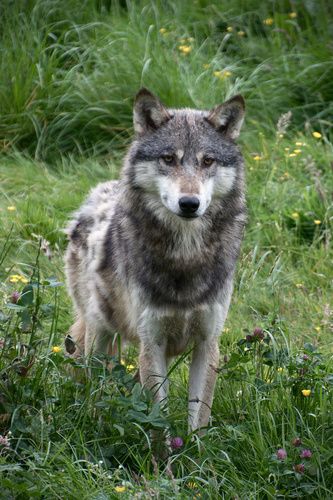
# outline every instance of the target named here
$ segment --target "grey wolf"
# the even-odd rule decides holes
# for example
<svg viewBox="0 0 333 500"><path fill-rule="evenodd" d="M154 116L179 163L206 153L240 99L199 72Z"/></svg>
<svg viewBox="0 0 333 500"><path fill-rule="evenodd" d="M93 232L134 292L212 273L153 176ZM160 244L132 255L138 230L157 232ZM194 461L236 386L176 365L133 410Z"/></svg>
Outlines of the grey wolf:
<svg viewBox="0 0 333 500"><path fill-rule="evenodd" d="M139 367L141 384L154 391L156 401L166 402L168 387L167 371L170 359L192 348L192 356L189 377L189 429L193 430L208 426L219 359L219 337L229 308L234 273L245 224L244 168L242 156L236 143L244 117L244 99L238 95L209 111L190 109L168 109L148 90L142 88L136 97L134 108L134 127L136 135L125 159L120 180L102 183L92 190L88 198L75 215L68 228L69 243L66 256L67 283L74 303L77 318L70 333L76 349L73 355L95 353L115 353L115 337L118 333L122 339L139 343Z"/></svg>

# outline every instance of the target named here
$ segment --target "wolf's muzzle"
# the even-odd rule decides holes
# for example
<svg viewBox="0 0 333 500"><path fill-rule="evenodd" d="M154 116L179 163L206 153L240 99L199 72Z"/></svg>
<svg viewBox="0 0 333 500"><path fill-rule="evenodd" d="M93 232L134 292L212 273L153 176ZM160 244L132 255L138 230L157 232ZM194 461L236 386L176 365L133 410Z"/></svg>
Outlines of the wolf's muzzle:
<svg viewBox="0 0 333 500"><path fill-rule="evenodd" d="M192 217L197 217L196 212L198 209L200 204L200 200L196 197L184 196L179 199L179 206L181 211L180 214L182 216L191 218Z"/></svg>

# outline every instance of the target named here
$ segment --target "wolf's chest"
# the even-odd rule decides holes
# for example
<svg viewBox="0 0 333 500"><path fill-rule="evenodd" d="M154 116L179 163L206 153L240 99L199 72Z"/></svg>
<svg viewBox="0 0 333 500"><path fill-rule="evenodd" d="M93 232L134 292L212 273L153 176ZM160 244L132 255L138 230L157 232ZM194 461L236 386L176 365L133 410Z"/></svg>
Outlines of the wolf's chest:
<svg viewBox="0 0 333 500"><path fill-rule="evenodd" d="M157 307L165 307L180 308L184 309L198 306L208 303L213 302L216 298L228 273L226 264L220 259L211 259L209 263L199 259L193 263L184 263L150 256L150 260L146 258L135 268L135 279L143 292L146 296L150 304Z"/></svg>

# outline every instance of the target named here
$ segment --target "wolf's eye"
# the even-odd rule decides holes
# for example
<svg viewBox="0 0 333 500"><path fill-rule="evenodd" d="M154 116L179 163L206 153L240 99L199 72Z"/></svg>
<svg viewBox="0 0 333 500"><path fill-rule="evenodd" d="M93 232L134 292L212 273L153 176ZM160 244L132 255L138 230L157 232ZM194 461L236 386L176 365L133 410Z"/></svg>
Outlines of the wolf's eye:
<svg viewBox="0 0 333 500"><path fill-rule="evenodd" d="M160 158L162 158L164 162L168 164L172 164L174 161L174 156L172 155L164 155Z"/></svg>
<svg viewBox="0 0 333 500"><path fill-rule="evenodd" d="M207 157L203 159L203 162L204 166L211 166L214 161L214 159L209 157Z"/></svg>

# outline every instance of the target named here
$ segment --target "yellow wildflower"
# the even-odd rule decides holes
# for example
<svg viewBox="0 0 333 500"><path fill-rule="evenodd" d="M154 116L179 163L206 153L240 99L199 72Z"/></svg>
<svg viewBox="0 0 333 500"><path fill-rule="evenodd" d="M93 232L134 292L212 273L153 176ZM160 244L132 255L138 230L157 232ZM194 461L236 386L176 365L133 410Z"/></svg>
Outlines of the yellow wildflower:
<svg viewBox="0 0 333 500"><path fill-rule="evenodd" d="M116 485L115 490L117 493L121 493L125 492L126 488L125 486L117 486Z"/></svg>
<svg viewBox="0 0 333 500"><path fill-rule="evenodd" d="M318 333L319 332L321 331L321 327L320 326L316 326L315 329Z"/></svg>
<svg viewBox="0 0 333 500"><path fill-rule="evenodd" d="M230 32L228 33L233 32L233 27L232 26L228 26L227 28L227 32Z"/></svg>
<svg viewBox="0 0 333 500"><path fill-rule="evenodd" d="M192 51L192 47L187 45L182 45L178 47L179 51L180 51L184 54L187 54L191 52Z"/></svg>
<svg viewBox="0 0 333 500"><path fill-rule="evenodd" d="M52 348L52 352L55 353L60 353L62 350L63 349L59 346L53 346Z"/></svg>
<svg viewBox="0 0 333 500"><path fill-rule="evenodd" d="M295 154L299 154L303 151L300 149L295 149L294 152Z"/></svg>
<svg viewBox="0 0 333 500"><path fill-rule="evenodd" d="M16 211L16 207L14 206L8 206L7 209L9 211Z"/></svg>
<svg viewBox="0 0 333 500"><path fill-rule="evenodd" d="M311 392L311 390L309 389L304 389L300 392L302 392L303 396L307 397L310 396Z"/></svg>
<svg viewBox="0 0 333 500"><path fill-rule="evenodd" d="M266 18L263 22L265 25L270 26L274 23L274 22L273 18Z"/></svg>
<svg viewBox="0 0 333 500"><path fill-rule="evenodd" d="M278 136L279 138L283 138L284 136L284 134L283 133L279 133Z"/></svg>
<svg viewBox="0 0 333 500"><path fill-rule="evenodd" d="M239 31L238 30L237 35L241 37L245 36L245 32L243 31Z"/></svg>
<svg viewBox="0 0 333 500"><path fill-rule="evenodd" d="M213 73L215 77L222 79L228 78L228 77L232 76L232 72L231 72L227 70L222 70L224 71L214 71Z"/></svg>
<svg viewBox="0 0 333 500"><path fill-rule="evenodd" d="M291 153L287 156L292 157L294 157L298 155L295 153Z"/></svg>
<svg viewBox="0 0 333 500"><path fill-rule="evenodd" d="M278 367L277 370L278 373L284 372L282 371L284 370L283 367Z"/></svg>
<svg viewBox="0 0 333 500"><path fill-rule="evenodd" d="M317 139L319 139L323 136L322 135L320 132L314 131L312 134L313 137Z"/></svg>
<svg viewBox="0 0 333 500"><path fill-rule="evenodd" d="M314 220L314 224L316 225L320 225L321 224L321 220L316 220L318 219Z"/></svg>
<svg viewBox="0 0 333 500"><path fill-rule="evenodd" d="M286 147L284 148L286 152L287 152L291 149L288 147Z"/></svg>
<svg viewBox="0 0 333 500"><path fill-rule="evenodd" d="M289 18L294 19L297 17L297 13L295 12L291 12L288 14Z"/></svg>
<svg viewBox="0 0 333 500"><path fill-rule="evenodd" d="M187 42L191 42L190 43L194 41L195 39L193 37L189 37L188 39L187 37Z"/></svg>
<svg viewBox="0 0 333 500"><path fill-rule="evenodd" d="M299 218L299 213L298 212L294 212L291 214L292 218L297 219Z"/></svg>
<svg viewBox="0 0 333 500"><path fill-rule="evenodd" d="M205 69L209 69L211 65L209 64L203 64L203 68Z"/></svg>
<svg viewBox="0 0 333 500"><path fill-rule="evenodd" d="M253 158L253 160L258 161L262 160L262 157L259 155L255 155Z"/></svg>
<svg viewBox="0 0 333 500"><path fill-rule="evenodd" d="M294 145L299 146L304 146L305 144L299 141L298 141L294 143L296 144Z"/></svg>
<svg viewBox="0 0 333 500"><path fill-rule="evenodd" d="M126 367L128 371L132 371L135 370L135 366L133 364L130 364L126 365Z"/></svg>
<svg viewBox="0 0 333 500"><path fill-rule="evenodd" d="M21 282L25 284L28 283L29 280L27 279L23 276L16 274L9 276L9 280L12 284L13 283Z"/></svg>
<svg viewBox="0 0 333 500"><path fill-rule="evenodd" d="M188 46L184 46L183 49L183 53L186 54L191 52L192 51L192 47Z"/></svg>
<svg viewBox="0 0 333 500"><path fill-rule="evenodd" d="M230 332L230 328L226 327L223 329L223 332L227 333Z"/></svg>
<svg viewBox="0 0 333 500"><path fill-rule="evenodd" d="M198 487L197 483L193 481L191 481L187 483L188 488L194 489Z"/></svg>
<svg viewBox="0 0 333 500"><path fill-rule="evenodd" d="M297 283L294 285L298 288L302 288L304 286L303 283Z"/></svg>
<svg viewBox="0 0 333 500"><path fill-rule="evenodd" d="M167 31L167 29L165 28L160 28L159 30L160 34L165 34Z"/></svg>

